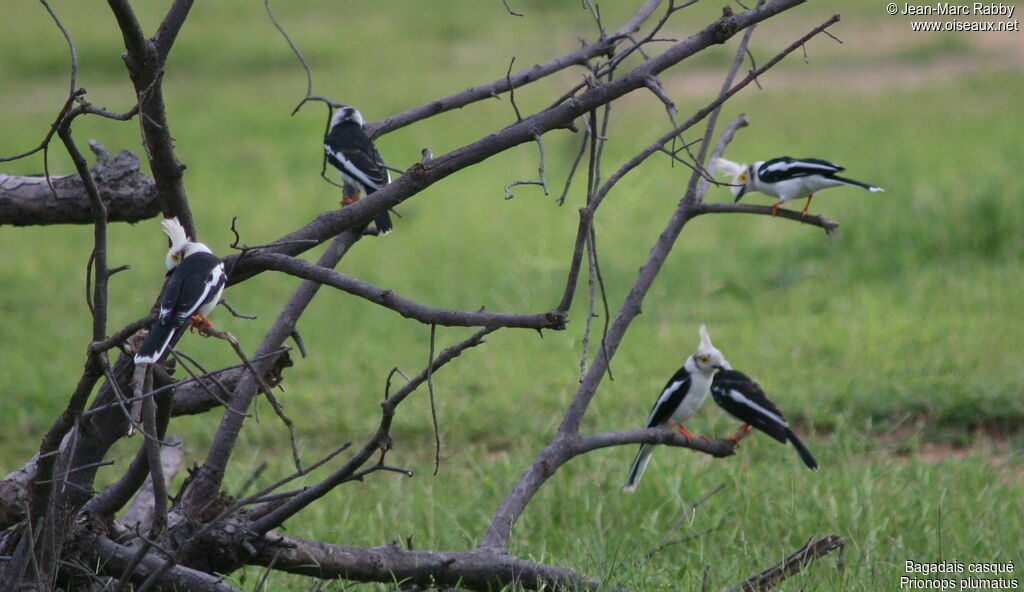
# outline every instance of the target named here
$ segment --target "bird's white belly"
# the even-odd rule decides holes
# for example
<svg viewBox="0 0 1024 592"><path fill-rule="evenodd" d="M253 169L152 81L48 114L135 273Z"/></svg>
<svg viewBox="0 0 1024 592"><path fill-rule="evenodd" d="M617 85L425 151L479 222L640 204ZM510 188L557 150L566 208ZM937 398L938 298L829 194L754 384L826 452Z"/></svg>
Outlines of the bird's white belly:
<svg viewBox="0 0 1024 592"><path fill-rule="evenodd" d="M788 201L796 199L804 198L820 190L841 185L839 182L820 175L811 175L803 177L799 177L778 182L770 186L767 190L763 187L760 190L771 195L775 195L780 201Z"/></svg>
<svg viewBox="0 0 1024 592"><path fill-rule="evenodd" d="M680 404L670 417L669 421L678 425L682 424L691 418L699 410L710 391L711 381L698 372L691 374L691 388Z"/></svg>
<svg viewBox="0 0 1024 592"><path fill-rule="evenodd" d="M197 314L203 317L209 316L220 300L224 290L224 286L222 285L212 299L200 308L197 312Z"/></svg>

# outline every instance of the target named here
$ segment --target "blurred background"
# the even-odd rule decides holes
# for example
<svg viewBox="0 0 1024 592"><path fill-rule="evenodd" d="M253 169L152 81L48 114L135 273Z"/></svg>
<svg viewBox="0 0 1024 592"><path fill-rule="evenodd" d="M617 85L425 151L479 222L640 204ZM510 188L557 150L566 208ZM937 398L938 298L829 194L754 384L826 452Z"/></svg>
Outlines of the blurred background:
<svg viewBox="0 0 1024 592"><path fill-rule="evenodd" d="M823 467L813 475L792 451L759 434L747 439L735 457L719 461L676 449L658 450L637 494L620 493L633 447L601 450L564 466L532 503L513 535L513 552L640 589L697 589L709 564L711 588L728 586L780 559L813 536L848 536L844 571L828 558L787 584L788 589L897 590L904 560L1013 561L1021 578L1024 499L1024 379L1021 290L1024 231L1022 111L1024 32L912 33L909 16L887 16L883 4L822 1L788 11L757 28L750 49L758 65L837 11L843 20L810 42L725 106L720 126L745 112L752 125L739 133L725 156L742 163L782 156L825 158L846 166L849 177L885 187L885 194L838 187L816 198L810 211L841 223L841 236L767 216L704 216L689 223L626 339L584 422L586 432L639 428L664 382L696 347L701 322L734 366L755 377L790 419ZM566 332L500 332L434 376L443 456L436 478L430 409L425 390L400 407L390 461L417 471L413 479L386 474L342 487L288 526L291 534L358 546L410 540L417 549L474 547L505 493L552 434L577 383L587 304L584 280ZM340 190L319 178L326 109L317 103L289 115L305 93L306 74L258 2L196 3L173 49L164 79L168 113L200 236L218 255L229 255L234 216L244 244L264 244L338 205ZM566 130L546 134L548 196L537 186L514 187L514 199L504 200L504 184L537 176L537 148L528 143L443 180L399 207L392 235L362 240L340 266L342 271L432 306L540 313L555 307L563 289L585 183L581 172L562 207L556 204L581 138ZM500 1L293 1L273 4L276 16L309 61L316 93L358 107L369 122L506 75L565 53L598 36L594 20L579 2L509 1L525 17L510 16ZM91 227L0 228L0 474L15 469L30 457L77 381L91 329L84 296ZM429 328L346 294L325 289L298 326L311 355L288 370L281 399L296 425L307 462L346 441L361 442L374 432L388 371L420 372L428 357ZM0 156L37 146L68 94L69 48L40 3L10 2L0 28ZM625 178L602 206L596 225L603 275L613 315L685 189L689 170L657 156ZM78 82L94 105L126 112L135 101L120 55L124 46L109 10L98 3L50 2L77 44ZM146 314L160 286L166 242L156 220L110 227L110 264L132 266L111 281L111 331ZM406 127L376 140L389 165L406 170L427 147L438 156L516 121L505 95ZM645 90L615 103L602 169L605 176L670 127L662 102ZM242 437L225 489L232 494L266 461L261 487L290 472L287 433L265 402ZM218 309L214 321L252 350L298 281L268 272L225 293L233 306L260 319L245 321ZM740 36L666 71L663 84L684 118L716 96ZM142 155L137 124L81 117L74 137ZM523 115L542 109L583 78L583 69L571 68L515 92ZM218 413L176 420L170 430L184 438L188 462L200 462L220 417ZM678 13L659 36L681 40L720 16L724 2L702 2ZM225 344L188 335L179 346L210 368L234 362ZM710 404L687 425L698 434L731 435L736 423ZM604 27L615 31L640 6L640 1L600 4ZM688 505L722 482L727 485L672 534L668 528ZM40 155L0 165L0 174L41 174L45 162ZM154 32L168 3L137 2L144 31ZM71 164L56 142L48 157L51 175L70 174ZM310 580L272 575L267 589L309 589ZM127 441L101 479L112 479L138 443ZM470 332L439 328L438 347L446 347ZM230 576L249 590L259 578L255 570ZM708 201L733 201L727 187L712 188ZM701 535L644 557L667 539ZM749 203L773 203L755 193Z"/></svg>

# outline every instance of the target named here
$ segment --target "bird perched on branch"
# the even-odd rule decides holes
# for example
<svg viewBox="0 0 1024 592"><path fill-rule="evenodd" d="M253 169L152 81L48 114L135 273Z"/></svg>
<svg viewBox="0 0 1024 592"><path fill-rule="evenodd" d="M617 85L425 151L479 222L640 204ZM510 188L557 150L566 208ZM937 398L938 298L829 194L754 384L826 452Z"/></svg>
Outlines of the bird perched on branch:
<svg viewBox="0 0 1024 592"><path fill-rule="evenodd" d="M360 198L360 192L370 195L391 181L390 173L383 164L376 148L363 129L364 121L360 112L352 106L341 105L331 118L329 131L324 139L324 152L328 161L340 174L343 180L355 190L354 196L343 198L342 205L353 203ZM391 231L393 227L390 215L385 211L374 220L379 234L385 234Z"/></svg>
<svg viewBox="0 0 1024 592"><path fill-rule="evenodd" d="M729 438L738 446L740 440L751 431L751 426L760 430L782 443L790 442L797 451L804 463L812 470L818 470L818 465L813 456L790 428L788 423L780 411L767 397L759 385L744 373L730 368L725 364L726 368L714 375L710 391L714 401L725 411L743 423L738 433Z"/></svg>
<svg viewBox="0 0 1024 592"><path fill-rule="evenodd" d="M648 418L646 427L650 428L675 429L684 435L689 442L694 437L682 424L694 415L703 403L709 393L714 375L727 364L722 354L712 343L705 326L701 325L699 330L701 341L698 349L671 378L662 390ZM635 490L646 468L655 445L651 444L641 444L639 451L631 467L623 491L631 491Z"/></svg>
<svg viewBox="0 0 1024 592"><path fill-rule="evenodd" d="M202 331L212 326L207 317L219 301L225 287L226 275L223 263L205 244L189 240L185 230L176 218L162 220L162 228L171 240L171 245L166 257L168 279L160 296L158 317L153 324L147 337L136 354L134 360L136 364L152 364L161 360L183 334L188 324Z"/></svg>
<svg viewBox="0 0 1024 592"><path fill-rule="evenodd" d="M778 202L772 208L772 216L776 214L779 207L785 202L806 197L807 201L801 213L806 216L813 194L824 189L845 185L860 187L872 192L882 192L882 188L837 175L845 168L820 158L796 159L788 157L781 157L765 161L758 161L751 165L741 165L719 157L714 163L714 170L733 177L733 193L737 203L746 193L761 192L777 198Z"/></svg>

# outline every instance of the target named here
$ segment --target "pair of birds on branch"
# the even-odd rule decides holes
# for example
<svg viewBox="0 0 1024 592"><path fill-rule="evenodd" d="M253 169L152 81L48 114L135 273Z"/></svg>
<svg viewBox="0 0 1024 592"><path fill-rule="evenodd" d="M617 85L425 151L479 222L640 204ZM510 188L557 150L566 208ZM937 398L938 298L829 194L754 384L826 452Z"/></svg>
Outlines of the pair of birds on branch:
<svg viewBox="0 0 1024 592"><path fill-rule="evenodd" d="M166 257L167 279L159 301L158 316L134 358L136 364L154 364L164 358L190 326L202 332L212 326L207 317L220 300L226 283L226 272L222 261L203 243L191 241L177 218L162 220L162 227L172 243ZM323 147L325 158L340 174L353 193L343 198L342 206L357 201L363 192L368 196L391 181L390 176L369 136L363 130L364 120L359 110L342 104L332 116ZM387 234L393 227L390 216L387 211L376 217L374 221L379 234Z"/></svg>
<svg viewBox="0 0 1024 592"><path fill-rule="evenodd" d="M713 344L705 326L701 324L699 332L701 341L698 349L670 379L662 390L649 415L646 427L680 431L690 442L694 437L682 424L695 415L709 394L722 409L743 423L738 433L729 438L735 445L754 428L766 433L783 444L790 442L808 468L817 471L818 465L814 457L792 430L784 416L755 381L745 374L732 368L721 352ZM655 445L642 443L629 471L624 487L625 491L635 491L648 464Z"/></svg>

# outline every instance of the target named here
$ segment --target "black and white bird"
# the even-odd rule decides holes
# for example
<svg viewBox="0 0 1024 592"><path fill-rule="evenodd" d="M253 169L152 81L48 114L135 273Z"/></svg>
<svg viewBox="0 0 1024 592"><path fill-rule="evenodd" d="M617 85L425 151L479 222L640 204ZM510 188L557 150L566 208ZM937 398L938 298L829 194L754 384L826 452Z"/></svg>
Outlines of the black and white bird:
<svg viewBox="0 0 1024 592"><path fill-rule="evenodd" d="M814 193L829 188L846 185L859 187L872 192L882 192L882 188L837 175L845 168L825 160L811 158L803 159L796 159L789 157L781 157L765 161L759 161L749 165L742 165L720 158L715 161L714 170L733 177L733 193L737 202L748 193L759 192L778 198L777 203L772 208L772 215L776 214L779 207L785 202L806 197L807 201L801 214L806 215Z"/></svg>
<svg viewBox="0 0 1024 592"><path fill-rule="evenodd" d="M726 367L714 375L711 387L712 398L722 409L743 423L738 433L730 438L738 447L739 440L751 431L751 426L767 434L782 443L790 442L797 451L804 463L812 470L818 470L818 465L812 454L793 432L784 416L766 395L758 384L744 373L730 368L725 363Z"/></svg>
<svg viewBox="0 0 1024 592"><path fill-rule="evenodd" d="M727 364L722 354L712 343L705 326L701 325L699 330L701 341L698 350L686 360L683 366L675 373L662 390L648 418L646 428L676 429L690 440L694 437L682 424L693 416L703 403L709 393L714 375ZM631 467L623 489L628 492L635 490L646 468L655 445L651 444L641 444L639 451Z"/></svg>
<svg viewBox="0 0 1024 592"><path fill-rule="evenodd" d="M370 195L391 181L390 173L381 161L378 151L363 129L364 121L360 112L354 107L343 105L332 115L329 131L324 139L324 152L328 161L340 174L343 180L356 190L354 197L347 197L342 201L342 205L347 205L359 199L360 192ZM385 234L391 231L393 227L390 216L386 210L374 220L379 234Z"/></svg>
<svg viewBox="0 0 1024 592"><path fill-rule="evenodd" d="M189 323L202 331L212 326L207 317L218 303L225 287L226 276L223 262L203 243L190 241L185 230L176 218L162 220L162 228L172 242L166 257L167 280L160 298L158 316L134 358L136 364L153 364L162 359L181 337Z"/></svg>

